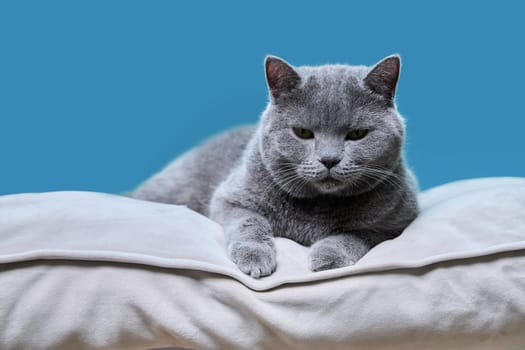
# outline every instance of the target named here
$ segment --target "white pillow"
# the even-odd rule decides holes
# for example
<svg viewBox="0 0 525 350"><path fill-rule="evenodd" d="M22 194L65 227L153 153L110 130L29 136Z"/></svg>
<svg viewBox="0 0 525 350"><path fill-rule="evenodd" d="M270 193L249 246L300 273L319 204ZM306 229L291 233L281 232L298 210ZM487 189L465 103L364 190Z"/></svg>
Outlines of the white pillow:
<svg viewBox="0 0 525 350"><path fill-rule="evenodd" d="M61 192L0 196L0 349L66 349L79 348L102 349L142 349L147 347L174 346L217 349L278 348L312 349L323 348L381 349L434 348L504 348L525 346L525 178L495 178L459 182L439 187L421 194L424 211L399 238L379 244L354 266L315 273L307 270L308 248L286 239L277 239L278 268L274 275L256 281L242 274L226 256L221 228L210 220L184 207L139 201L119 196L84 192Z"/></svg>

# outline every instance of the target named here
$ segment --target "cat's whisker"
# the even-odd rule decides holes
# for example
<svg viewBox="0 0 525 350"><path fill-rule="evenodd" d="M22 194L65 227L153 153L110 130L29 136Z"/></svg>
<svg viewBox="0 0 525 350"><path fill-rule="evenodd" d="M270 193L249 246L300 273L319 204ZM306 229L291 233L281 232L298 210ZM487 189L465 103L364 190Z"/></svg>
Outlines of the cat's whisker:
<svg viewBox="0 0 525 350"><path fill-rule="evenodd" d="M278 180L276 184L272 181L267 184L261 191L264 195L264 193L268 192L268 190L276 186L283 188L286 188L288 182L293 181L296 177L300 176L296 173L289 173L284 176L279 176L279 182Z"/></svg>
<svg viewBox="0 0 525 350"><path fill-rule="evenodd" d="M282 187L288 190L289 193L296 193L294 190L296 186L298 179L299 181L304 178L302 178L298 176L288 180L285 184L281 184Z"/></svg>
<svg viewBox="0 0 525 350"><path fill-rule="evenodd" d="M350 175L353 174L357 174L363 176L373 177L377 181L382 181L388 183L394 187L395 189L399 189L402 185L403 181L400 177L389 169L366 165L361 166L348 166L343 168L346 174Z"/></svg>
<svg viewBox="0 0 525 350"><path fill-rule="evenodd" d="M291 172L287 174L286 174L283 176L279 176L279 180L278 182L280 187L285 188L291 183L295 181L297 179L302 177L296 172ZM274 184L271 183L267 186L266 190Z"/></svg>
<svg viewBox="0 0 525 350"><path fill-rule="evenodd" d="M386 179L385 182L394 188L394 193L398 194L397 198L401 200L404 203L408 203L408 201L405 197L403 188L402 183L399 182L399 180ZM373 188L371 191L375 193L379 197L383 200L384 197L382 193L377 188ZM374 177L374 176L370 174L366 174L370 177Z"/></svg>
<svg viewBox="0 0 525 350"><path fill-rule="evenodd" d="M308 182L308 180L304 178L302 178L294 184L290 191L292 193L296 193L302 191L302 190Z"/></svg>
<svg viewBox="0 0 525 350"><path fill-rule="evenodd" d="M399 190L400 189L400 185L397 181L397 179L394 179L387 176L384 176L384 174L379 174L371 172L363 172L363 175L376 180L376 181L380 181L387 184L391 185L395 190Z"/></svg>

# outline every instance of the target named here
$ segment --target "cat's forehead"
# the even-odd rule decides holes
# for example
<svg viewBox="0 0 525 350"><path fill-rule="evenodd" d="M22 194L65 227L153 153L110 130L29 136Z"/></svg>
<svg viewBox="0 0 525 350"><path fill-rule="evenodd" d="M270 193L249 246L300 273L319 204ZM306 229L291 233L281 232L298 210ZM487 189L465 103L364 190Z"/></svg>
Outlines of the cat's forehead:
<svg viewBox="0 0 525 350"><path fill-rule="evenodd" d="M335 65L325 65L316 67L299 67L297 70L301 77L302 83L301 89L303 99L308 99L312 100L316 103L322 103L337 104L343 101L354 100L354 103L368 103L376 100L364 86L363 80L367 74L370 68L363 66Z"/></svg>
<svg viewBox="0 0 525 350"><path fill-rule="evenodd" d="M346 124L355 116L355 111L359 111L365 109L373 110L375 109L379 110L383 109L385 105L385 101L372 93L364 87L363 80L367 74L370 68L363 66L335 65L325 65L314 67L298 67L297 71L301 77L302 82L300 91L295 102L295 107L304 110L301 114L302 118L315 118L319 122L323 121L331 123Z"/></svg>

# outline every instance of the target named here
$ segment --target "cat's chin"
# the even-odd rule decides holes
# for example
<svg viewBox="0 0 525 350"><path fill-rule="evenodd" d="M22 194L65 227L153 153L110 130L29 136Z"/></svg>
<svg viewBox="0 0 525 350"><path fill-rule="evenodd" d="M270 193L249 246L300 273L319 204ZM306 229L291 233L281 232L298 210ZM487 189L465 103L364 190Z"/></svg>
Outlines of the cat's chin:
<svg viewBox="0 0 525 350"><path fill-rule="evenodd" d="M327 178L320 180L315 180L309 179L308 181L298 188L294 188L293 185L288 188L281 187L282 190L292 196L298 198L314 198L320 195L334 195L336 196L347 195L347 186L342 182L333 178Z"/></svg>
<svg viewBox="0 0 525 350"><path fill-rule="evenodd" d="M342 182L336 179L329 177L316 181L314 186L315 186L318 191L322 194L336 194L346 188L346 185Z"/></svg>

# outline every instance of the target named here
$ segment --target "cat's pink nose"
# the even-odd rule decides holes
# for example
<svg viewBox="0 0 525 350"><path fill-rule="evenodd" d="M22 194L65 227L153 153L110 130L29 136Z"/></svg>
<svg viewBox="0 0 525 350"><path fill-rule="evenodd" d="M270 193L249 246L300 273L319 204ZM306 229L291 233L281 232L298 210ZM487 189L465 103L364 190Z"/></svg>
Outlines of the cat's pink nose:
<svg viewBox="0 0 525 350"><path fill-rule="evenodd" d="M319 160L327 169L330 169L336 165L341 161L341 159L335 158L323 158Z"/></svg>

